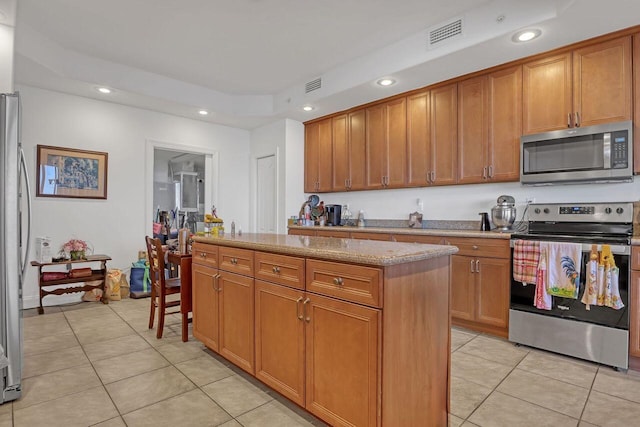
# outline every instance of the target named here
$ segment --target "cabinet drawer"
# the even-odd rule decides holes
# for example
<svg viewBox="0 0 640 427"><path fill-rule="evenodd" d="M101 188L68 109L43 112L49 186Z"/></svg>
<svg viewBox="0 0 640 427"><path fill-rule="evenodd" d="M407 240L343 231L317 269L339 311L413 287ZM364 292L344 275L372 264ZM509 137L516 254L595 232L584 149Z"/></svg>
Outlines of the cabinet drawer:
<svg viewBox="0 0 640 427"><path fill-rule="evenodd" d="M253 276L254 270L254 252L251 250L220 246L219 249L219 268L223 270L249 276Z"/></svg>
<svg viewBox="0 0 640 427"><path fill-rule="evenodd" d="M391 234L384 233L362 232L352 232L350 237L354 239L371 240L388 241L392 241L392 237Z"/></svg>
<svg viewBox="0 0 640 427"><path fill-rule="evenodd" d="M350 232L345 230L333 230L329 229L331 230L318 230L316 231L316 235L320 237L328 237L345 238L349 238L350 236Z"/></svg>
<svg viewBox="0 0 640 427"><path fill-rule="evenodd" d="M441 245L445 245L445 238L441 236L425 235L399 234L394 234L392 237L393 241L400 242L415 243L430 244Z"/></svg>
<svg viewBox="0 0 640 427"><path fill-rule="evenodd" d="M477 256L499 258L510 258L510 253L509 240L505 239L489 239L467 238L460 238L446 237L446 244L457 246L459 249L458 255Z"/></svg>
<svg viewBox="0 0 640 427"><path fill-rule="evenodd" d="M306 290L313 292L375 307L382 307L382 271L375 268L308 259L306 263Z"/></svg>
<svg viewBox="0 0 640 427"><path fill-rule="evenodd" d="M259 252L255 252L255 278L270 282L303 290L305 281L305 259L290 256Z"/></svg>
<svg viewBox="0 0 640 427"><path fill-rule="evenodd" d="M640 247L633 246L631 249L631 257L630 268L633 270L640 270Z"/></svg>
<svg viewBox="0 0 640 427"><path fill-rule="evenodd" d="M217 268L218 264L218 246L208 244L204 244L199 242L194 242L192 250L192 263Z"/></svg>

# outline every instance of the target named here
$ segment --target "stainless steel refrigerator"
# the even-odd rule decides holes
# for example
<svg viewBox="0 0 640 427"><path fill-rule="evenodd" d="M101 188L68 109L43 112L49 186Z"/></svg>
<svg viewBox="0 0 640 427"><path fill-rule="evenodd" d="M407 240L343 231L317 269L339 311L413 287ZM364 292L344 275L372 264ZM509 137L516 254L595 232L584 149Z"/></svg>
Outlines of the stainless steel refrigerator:
<svg viewBox="0 0 640 427"><path fill-rule="evenodd" d="M22 290L30 239L30 192L25 162L20 139L20 99L18 93L12 94L0 94L0 241L1 247L0 258L0 404L17 399L21 396L21 378L23 362L22 323ZM23 196L25 197L26 210L23 214Z"/></svg>

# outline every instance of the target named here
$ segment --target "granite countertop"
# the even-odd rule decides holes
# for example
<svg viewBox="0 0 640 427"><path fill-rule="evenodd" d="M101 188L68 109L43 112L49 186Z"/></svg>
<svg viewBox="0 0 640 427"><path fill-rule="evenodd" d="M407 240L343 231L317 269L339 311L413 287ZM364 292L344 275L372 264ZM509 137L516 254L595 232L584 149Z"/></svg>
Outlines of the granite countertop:
<svg viewBox="0 0 640 427"><path fill-rule="evenodd" d="M232 236L228 232L222 237L194 236L193 240L197 242L254 250L273 252L289 255L309 257L376 266L387 266L424 260L453 254L459 251L456 246L391 242L336 238L275 234L262 234L244 233L240 235Z"/></svg>
<svg viewBox="0 0 640 427"><path fill-rule="evenodd" d="M507 232L489 231L483 231L472 229L450 229L426 228L372 227L338 226L334 227L328 226L316 226L310 227L304 226L290 225L289 228L294 229L323 230L331 230L353 232L383 233L417 235L430 235L456 237L474 237L479 238L510 239L512 231Z"/></svg>

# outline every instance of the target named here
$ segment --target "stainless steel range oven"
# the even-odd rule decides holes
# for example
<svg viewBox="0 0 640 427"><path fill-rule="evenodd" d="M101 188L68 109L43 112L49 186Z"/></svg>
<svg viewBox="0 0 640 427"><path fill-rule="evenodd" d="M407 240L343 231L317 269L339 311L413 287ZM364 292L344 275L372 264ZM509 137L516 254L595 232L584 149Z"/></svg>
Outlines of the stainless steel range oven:
<svg viewBox="0 0 640 427"><path fill-rule="evenodd" d="M575 204L533 204L528 207L529 228L527 233L512 234L511 247L519 238L526 241L579 243L582 247L580 276L577 299L553 296L550 305L541 310L535 304L536 285L515 281L512 276L511 286L509 320L509 341L572 356L623 369L628 369L630 254L630 247L633 223L633 203L579 203ZM607 306L587 305L582 302L587 274L587 267L594 244L598 251L610 247L618 272L618 287L620 300L624 307L616 309Z"/></svg>

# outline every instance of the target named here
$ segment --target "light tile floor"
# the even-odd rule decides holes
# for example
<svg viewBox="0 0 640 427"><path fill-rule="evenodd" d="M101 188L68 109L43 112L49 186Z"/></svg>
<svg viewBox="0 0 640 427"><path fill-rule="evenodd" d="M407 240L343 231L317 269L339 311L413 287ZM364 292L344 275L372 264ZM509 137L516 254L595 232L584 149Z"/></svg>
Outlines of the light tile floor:
<svg viewBox="0 0 640 427"><path fill-rule="evenodd" d="M91 303L46 308L46 315L38 316L35 310L24 310L24 348L23 397L17 401L0 405L0 427L47 426L222 426L227 427L250 426L268 427L319 426L323 423L207 349L191 336L188 343L181 342L179 316L168 316L163 339L155 339L155 331L147 328L149 299L128 299L106 305ZM451 410L449 426L640 426L640 374L635 372L621 373L607 367L525 347L517 347L505 340L454 327L452 331L452 350Z"/></svg>

